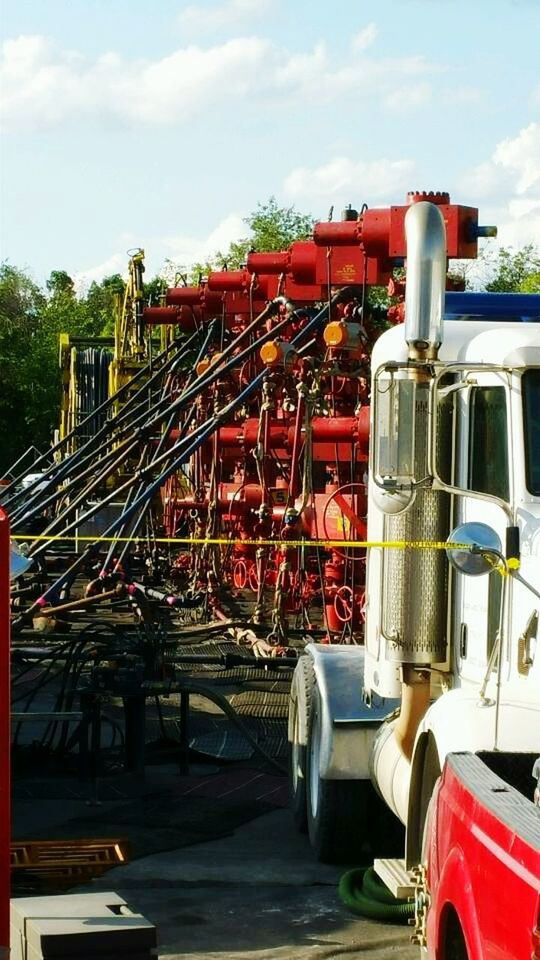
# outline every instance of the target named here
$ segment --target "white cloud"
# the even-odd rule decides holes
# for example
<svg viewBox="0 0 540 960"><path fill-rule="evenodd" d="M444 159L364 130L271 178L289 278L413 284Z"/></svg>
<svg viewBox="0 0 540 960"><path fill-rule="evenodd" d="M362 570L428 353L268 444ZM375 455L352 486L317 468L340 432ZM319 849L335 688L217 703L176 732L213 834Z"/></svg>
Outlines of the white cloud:
<svg viewBox="0 0 540 960"><path fill-rule="evenodd" d="M73 274L73 278L75 289L78 295L83 295L88 289L92 282L101 282L104 278L113 274L119 273L123 276L127 276L127 268L128 258L126 254L115 253L104 261L92 267L78 271Z"/></svg>
<svg viewBox="0 0 540 960"><path fill-rule="evenodd" d="M506 179L503 172L491 161L484 161L464 173L460 179L460 191L463 195L473 197L475 202L487 198L492 198L498 194L499 190L504 188Z"/></svg>
<svg viewBox="0 0 540 960"><path fill-rule="evenodd" d="M495 223L498 227L498 243L504 246L522 246L530 242L538 244L540 236L540 123L533 122L518 132L515 137L508 137L497 144L490 158L471 170L464 173L459 184L460 194L471 197L471 203L480 203L480 218L482 222Z"/></svg>
<svg viewBox="0 0 540 960"><path fill-rule="evenodd" d="M442 68L429 63L423 56L414 56L399 58L379 58L354 55L350 62L344 61L334 66L323 43L319 43L311 55L304 55L304 68L289 93L302 96L311 104L316 101L320 103L331 103L337 100L342 102L346 96L353 97L356 106L360 102L379 103L384 107L388 106L387 101L395 90L399 88L401 100L406 103L409 93L417 86L419 77L441 72Z"/></svg>
<svg viewBox="0 0 540 960"><path fill-rule="evenodd" d="M146 277L152 277L157 274L171 278L178 272L188 271L196 262L202 262L220 252L225 252L231 242L246 236L247 228L242 217L236 213L231 213L219 222L206 237L197 237L190 235L170 235L149 237L145 245L145 256ZM123 251L115 253L99 264L77 271L73 276L76 292L82 296L93 281L100 282L105 277L118 272L127 278L128 247L136 245L132 234L123 234L118 240L118 246L122 245Z"/></svg>
<svg viewBox="0 0 540 960"><path fill-rule="evenodd" d="M230 243L246 236L248 229L243 219L239 214L231 213L217 224L215 228L205 237L194 237L190 235L177 235L154 238L148 242L148 249L152 256L152 260L155 265L164 260L169 260L179 267L189 269L194 263L203 262L208 258L212 258L217 252L225 252L228 248Z"/></svg>
<svg viewBox="0 0 540 960"><path fill-rule="evenodd" d="M309 52L291 55L281 64L277 65L275 75L275 83L278 88L301 89L308 89L312 84L315 78L328 68L327 50L324 43L320 42Z"/></svg>
<svg viewBox="0 0 540 960"><path fill-rule="evenodd" d="M384 100L385 105L390 109L395 111L402 115L410 112L427 103L431 99L432 91L430 84L424 83L410 83L405 93L402 89L394 89L387 94Z"/></svg>
<svg viewBox="0 0 540 960"><path fill-rule="evenodd" d="M4 44L0 84L2 90L1 117L7 127L35 128L88 116L121 119L125 121L170 124L190 118L195 112L214 101L245 96L252 86L261 85L261 64L271 52L269 42L255 38L234 39L204 50L196 46L188 46L154 61L125 61L116 53L105 53L92 64L70 53L56 51L52 44L42 37L21 37Z"/></svg>
<svg viewBox="0 0 540 960"><path fill-rule="evenodd" d="M478 87L463 85L459 85L450 87L443 91L442 98L445 104L454 105L470 105L477 106L481 104L484 98L484 92Z"/></svg>
<svg viewBox="0 0 540 960"><path fill-rule="evenodd" d="M507 208L502 210L498 220L498 242L503 246L520 247L530 243L540 246L539 242L540 234L540 198L528 208L526 213L521 212L510 202Z"/></svg>
<svg viewBox="0 0 540 960"><path fill-rule="evenodd" d="M181 11L178 17L179 24L187 33L196 33L220 30L224 28L235 28L245 23L249 24L270 10L272 0L226 0L222 3L210 6L201 3L191 4Z"/></svg>
<svg viewBox="0 0 540 960"><path fill-rule="evenodd" d="M427 94L426 75L441 71L440 67L429 64L423 57L385 58L379 59L356 53L348 60L334 62L323 42L317 43L313 48L293 53L266 39L253 36L233 38L210 46L187 45L155 60L128 60L113 51L105 52L92 62L74 52L59 50L43 36L22 36L3 43L0 65L0 116L6 128L31 130L76 121L139 123L170 125L188 121L196 114L227 101L239 105L244 100L282 103L283 99L327 103L347 98L385 104L395 89L399 89L401 101L414 105L424 101Z"/></svg>
<svg viewBox="0 0 540 960"><path fill-rule="evenodd" d="M529 189L540 187L540 123L531 123L519 133L515 139L506 139L498 145L493 156L493 162L510 171L518 177L515 188L517 194L525 194Z"/></svg>
<svg viewBox="0 0 540 960"><path fill-rule="evenodd" d="M351 46L353 50L359 52L363 51L373 44L379 33L378 29L375 23L371 22L364 28L354 35L351 41Z"/></svg>
<svg viewBox="0 0 540 960"><path fill-rule="evenodd" d="M339 194L345 200L362 201L366 199L371 201L393 196L410 186L411 178L415 168L413 161L407 159L392 161L385 158L372 161L354 161L346 157L336 157L327 163L314 168L302 167L294 169L287 177L284 184L285 192L293 199L334 197Z"/></svg>

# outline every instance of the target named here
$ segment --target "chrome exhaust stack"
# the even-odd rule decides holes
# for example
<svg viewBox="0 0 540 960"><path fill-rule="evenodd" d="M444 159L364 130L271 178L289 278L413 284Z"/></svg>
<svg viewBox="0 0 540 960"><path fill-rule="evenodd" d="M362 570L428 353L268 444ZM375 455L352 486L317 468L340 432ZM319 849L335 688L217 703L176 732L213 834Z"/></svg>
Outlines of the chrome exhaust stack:
<svg viewBox="0 0 540 960"><path fill-rule="evenodd" d="M405 338L408 345L410 359L436 359L442 341L447 265L445 223L439 207L429 202L421 201L410 206L405 217L405 229L407 252L407 266L405 300Z"/></svg>
<svg viewBox="0 0 540 960"><path fill-rule="evenodd" d="M416 734L430 700L430 665L446 660L446 604L447 578L446 559L442 550L406 548L384 550L382 569L381 636L384 641L384 658L401 666L401 705L399 717L379 731L371 756L372 780L390 808L405 822L411 762ZM404 390L410 397L408 415L412 447L410 452L412 495L409 506L397 514L386 513L384 520L385 542L440 541L448 536L449 512L449 495L432 489L429 481L430 387L433 374L431 363L436 359L442 342L447 264L445 223L437 205L422 201L411 205L405 216L407 250L405 306L405 334L410 365L401 368L399 375L405 381Z"/></svg>

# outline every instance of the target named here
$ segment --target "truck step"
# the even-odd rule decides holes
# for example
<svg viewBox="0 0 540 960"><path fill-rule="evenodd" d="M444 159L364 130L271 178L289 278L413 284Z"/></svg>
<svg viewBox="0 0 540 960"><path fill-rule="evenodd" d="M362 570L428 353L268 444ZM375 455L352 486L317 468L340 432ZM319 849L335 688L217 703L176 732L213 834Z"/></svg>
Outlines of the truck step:
<svg viewBox="0 0 540 960"><path fill-rule="evenodd" d="M374 871L384 883L396 899L407 899L414 897L415 887L410 871L406 871L405 860L400 858L393 859L374 859Z"/></svg>

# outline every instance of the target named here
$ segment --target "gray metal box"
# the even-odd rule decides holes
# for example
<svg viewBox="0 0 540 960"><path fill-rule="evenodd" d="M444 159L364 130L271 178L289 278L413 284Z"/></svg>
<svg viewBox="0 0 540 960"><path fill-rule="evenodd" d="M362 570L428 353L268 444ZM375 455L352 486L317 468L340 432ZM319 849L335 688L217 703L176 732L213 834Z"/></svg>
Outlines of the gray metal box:
<svg viewBox="0 0 540 960"><path fill-rule="evenodd" d="M121 960L125 957L131 960L149 960L157 955L156 927L139 914L133 912L122 898L113 892L14 899L11 903L11 960L95 960Z"/></svg>

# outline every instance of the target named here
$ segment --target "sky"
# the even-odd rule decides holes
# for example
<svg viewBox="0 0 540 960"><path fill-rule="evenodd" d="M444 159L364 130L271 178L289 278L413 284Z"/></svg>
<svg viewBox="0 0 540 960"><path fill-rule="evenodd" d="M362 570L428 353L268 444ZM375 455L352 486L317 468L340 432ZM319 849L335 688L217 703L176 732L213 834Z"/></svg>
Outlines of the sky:
<svg viewBox="0 0 540 960"><path fill-rule="evenodd" d="M2 0L0 78L0 258L29 271L41 284L52 270L65 269L80 286L126 268L129 248L144 246L148 275L161 271L168 260L181 268L227 247L231 240L247 235L243 219L273 194L279 202L321 219L351 203L355 208L402 203L408 190L448 190L453 201L480 207L480 222L499 225L499 243L516 248L540 238L540 3L536 0L257 0L143 0Z"/></svg>

